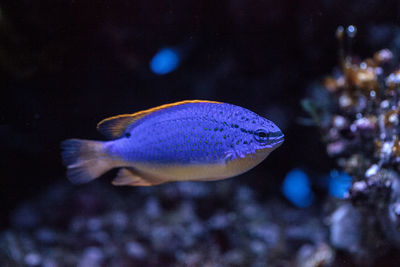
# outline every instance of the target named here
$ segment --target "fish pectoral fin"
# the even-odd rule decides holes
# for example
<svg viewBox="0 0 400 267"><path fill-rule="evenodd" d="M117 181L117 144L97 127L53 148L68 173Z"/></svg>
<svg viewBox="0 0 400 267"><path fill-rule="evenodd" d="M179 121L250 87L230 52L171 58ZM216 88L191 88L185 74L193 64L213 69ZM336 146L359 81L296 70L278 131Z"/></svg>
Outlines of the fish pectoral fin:
<svg viewBox="0 0 400 267"><path fill-rule="evenodd" d="M236 150L232 149L231 150L227 150L224 154L224 158L223 159L225 163L227 163L234 160L238 158L243 158L242 153Z"/></svg>
<svg viewBox="0 0 400 267"><path fill-rule="evenodd" d="M116 177L116 178L113 179L112 184L116 186L122 186L126 185L133 186L149 186L153 185L153 184L135 173L135 170L130 168L124 168L120 169Z"/></svg>
<svg viewBox="0 0 400 267"><path fill-rule="evenodd" d="M223 159L225 163L227 163L236 159L243 159L245 158L247 154L251 154L251 152L242 151L238 150L230 149L232 150L228 150L224 153L224 157Z"/></svg>

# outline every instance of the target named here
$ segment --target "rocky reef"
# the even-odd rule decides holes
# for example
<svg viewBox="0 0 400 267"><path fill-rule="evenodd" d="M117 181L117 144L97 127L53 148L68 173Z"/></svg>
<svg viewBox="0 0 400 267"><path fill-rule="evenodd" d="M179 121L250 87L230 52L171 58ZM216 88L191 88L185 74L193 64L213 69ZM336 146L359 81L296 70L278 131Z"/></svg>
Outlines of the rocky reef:
<svg viewBox="0 0 400 267"><path fill-rule="evenodd" d="M260 200L260 196L246 185L239 186L230 180L214 183L196 183L190 182L176 183L150 188L136 188L117 193L115 189L103 183L96 183L79 188L63 183L51 187L39 197L20 206L12 215L12 228L0 233L0 262L2 266L127 266L286 266L294 265L305 266L319 266L330 265L341 258L336 257L335 251L329 244L328 230L316 209L303 210L294 208L281 199Z"/></svg>
<svg viewBox="0 0 400 267"><path fill-rule="evenodd" d="M345 202L337 205L331 217L332 225L331 229L332 245L345 250L356 258L371 261L385 254L391 246L399 248L400 242L399 222L400 218L400 186L399 182L400 144L400 127L399 123L400 105L400 79L398 38L387 44L387 48L378 51L368 58L362 59L351 52L351 46L357 30L354 26L350 26L345 29L340 26L337 31L337 37L341 45L339 56L339 67L335 69L332 75L325 78L322 83L315 84L310 89L310 98L303 100L303 106L309 113L313 119L313 123L318 127L325 143L328 155L336 159L337 164L341 170L352 176L352 182ZM349 44L345 50L343 42Z"/></svg>

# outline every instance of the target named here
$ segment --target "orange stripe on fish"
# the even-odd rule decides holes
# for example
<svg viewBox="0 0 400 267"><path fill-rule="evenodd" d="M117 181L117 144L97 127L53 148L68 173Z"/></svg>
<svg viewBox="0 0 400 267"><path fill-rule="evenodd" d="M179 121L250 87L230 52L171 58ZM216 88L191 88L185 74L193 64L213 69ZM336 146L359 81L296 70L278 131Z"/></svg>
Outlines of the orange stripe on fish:
<svg viewBox="0 0 400 267"><path fill-rule="evenodd" d="M185 100L177 102L161 105L156 107L140 111L135 113L118 115L114 116L104 119L97 124L97 128L99 132L100 132L107 137L111 139L115 139L120 138L128 127L133 125L133 123L150 114L157 111L180 105L192 103L209 103L222 104L222 102L203 100Z"/></svg>

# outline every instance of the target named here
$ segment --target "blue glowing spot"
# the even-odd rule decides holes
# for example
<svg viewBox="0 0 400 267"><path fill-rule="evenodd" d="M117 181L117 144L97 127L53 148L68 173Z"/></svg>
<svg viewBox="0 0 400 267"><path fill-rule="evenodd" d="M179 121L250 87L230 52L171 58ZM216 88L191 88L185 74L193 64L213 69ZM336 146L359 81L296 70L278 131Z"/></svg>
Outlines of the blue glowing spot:
<svg viewBox="0 0 400 267"><path fill-rule="evenodd" d="M341 199L345 198L351 185L352 179L348 174L334 170L330 172L329 179L329 194L334 197L337 198L341 198Z"/></svg>
<svg viewBox="0 0 400 267"><path fill-rule="evenodd" d="M300 169L294 169L287 174L283 182L282 187L282 192L284 196L296 206L302 208L307 207L311 205L314 199L314 195L311 189L309 178L305 172Z"/></svg>
<svg viewBox="0 0 400 267"><path fill-rule="evenodd" d="M151 69L155 74L162 75L169 73L175 70L178 66L180 61L178 52L176 50L169 48L163 48L157 52L151 60L150 63L150 67Z"/></svg>

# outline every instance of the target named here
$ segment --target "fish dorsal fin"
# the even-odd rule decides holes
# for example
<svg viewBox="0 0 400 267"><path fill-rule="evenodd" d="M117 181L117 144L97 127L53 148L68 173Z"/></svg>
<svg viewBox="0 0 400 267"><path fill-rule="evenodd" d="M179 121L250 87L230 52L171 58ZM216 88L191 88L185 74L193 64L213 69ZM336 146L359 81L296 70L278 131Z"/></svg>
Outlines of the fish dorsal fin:
<svg viewBox="0 0 400 267"><path fill-rule="evenodd" d="M120 138L123 134L127 128L142 118L154 112L176 106L191 103L221 103L221 102L202 100L184 100L186 101L181 101L173 103L163 105L141 111L131 114L124 114L111 117L105 119L98 123L97 128L102 134L109 138L114 139Z"/></svg>
<svg viewBox="0 0 400 267"><path fill-rule="evenodd" d="M108 138L113 139L121 138L127 128L133 123L141 118L146 115L138 116L132 116L135 114L122 114L124 115L119 115L107 118L98 123L97 127L98 131Z"/></svg>

